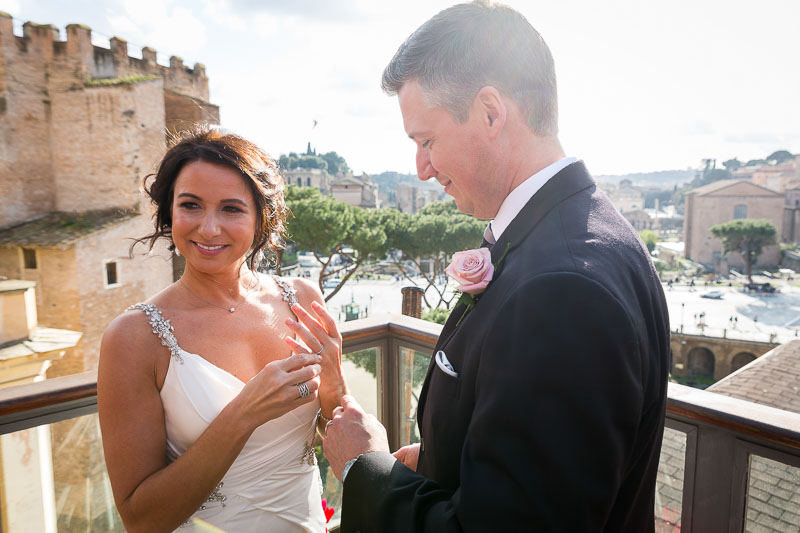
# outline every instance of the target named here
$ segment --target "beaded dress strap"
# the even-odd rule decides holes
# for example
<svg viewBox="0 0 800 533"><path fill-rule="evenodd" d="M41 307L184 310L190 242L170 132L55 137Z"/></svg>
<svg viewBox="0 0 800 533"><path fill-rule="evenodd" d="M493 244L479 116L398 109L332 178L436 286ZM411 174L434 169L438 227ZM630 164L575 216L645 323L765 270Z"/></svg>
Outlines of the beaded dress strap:
<svg viewBox="0 0 800 533"><path fill-rule="evenodd" d="M277 275L273 275L272 278L281 289L282 291L282 299L287 302L290 307L298 303L298 300L296 296L296 289L290 286L287 282Z"/></svg>
<svg viewBox="0 0 800 533"><path fill-rule="evenodd" d="M169 320L164 318L160 311L154 304L138 303L127 308L126 311L138 309L143 311L147 315L153 333L157 335L161 340L161 344L169 349L171 356L183 365L184 361L180 354L181 350L173 333L174 329Z"/></svg>
<svg viewBox="0 0 800 533"><path fill-rule="evenodd" d="M290 307L298 303L298 300L296 294L296 289L290 286L287 282L277 275L272 275L273 279L282 291L282 299L287 302ZM313 447L314 438L314 434L312 433L311 441L304 444L304 448L299 459L300 463L305 463L312 466L317 465L317 460L315 451ZM316 426L320 412L321 413L321 409L314 418L313 425L315 428Z"/></svg>

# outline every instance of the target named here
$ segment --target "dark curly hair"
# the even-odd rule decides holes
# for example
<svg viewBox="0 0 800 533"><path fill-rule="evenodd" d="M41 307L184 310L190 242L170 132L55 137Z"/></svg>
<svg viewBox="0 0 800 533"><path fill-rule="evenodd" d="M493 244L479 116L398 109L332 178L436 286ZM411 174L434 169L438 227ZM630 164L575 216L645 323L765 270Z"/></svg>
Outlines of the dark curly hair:
<svg viewBox="0 0 800 533"><path fill-rule="evenodd" d="M284 222L288 212L284 199L284 184L275 161L256 145L239 136L208 125L174 135L170 140L168 149L160 163L156 173L146 176L144 180L144 191L150 198L154 208L154 220L155 232L134 241L131 250L137 243L146 243L151 251L159 237L170 240L169 250L175 249L171 234L172 226L171 210L176 179L186 164L199 161L222 165L238 171L245 181L253 197L256 208L256 221L255 236L246 261L250 269L254 271L259 253L266 248L271 254L283 249Z"/></svg>

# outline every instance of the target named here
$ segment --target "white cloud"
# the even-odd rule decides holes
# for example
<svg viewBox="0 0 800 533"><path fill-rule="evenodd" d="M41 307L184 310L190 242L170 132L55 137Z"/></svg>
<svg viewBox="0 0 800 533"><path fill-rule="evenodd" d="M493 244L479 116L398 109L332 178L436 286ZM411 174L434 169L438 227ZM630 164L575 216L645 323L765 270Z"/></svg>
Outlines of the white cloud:
<svg viewBox="0 0 800 533"><path fill-rule="evenodd" d="M208 39L206 25L197 17L192 9L179 5L173 0L123 0L120 5L113 8L107 8L107 18L115 33L138 45L152 47L165 56L173 55L186 56L188 65L193 59L202 63L201 52Z"/></svg>

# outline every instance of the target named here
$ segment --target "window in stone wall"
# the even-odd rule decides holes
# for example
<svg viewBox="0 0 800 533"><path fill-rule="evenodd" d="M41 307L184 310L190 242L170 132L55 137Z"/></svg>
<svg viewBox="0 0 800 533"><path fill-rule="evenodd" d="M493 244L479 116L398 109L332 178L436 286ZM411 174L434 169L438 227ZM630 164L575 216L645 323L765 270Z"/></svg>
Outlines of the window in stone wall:
<svg viewBox="0 0 800 533"><path fill-rule="evenodd" d="M303 178L299 177L297 179L297 185L300 187L302 187L302 179Z"/></svg>
<svg viewBox="0 0 800 533"><path fill-rule="evenodd" d="M115 286L119 284L118 277L118 270L116 261L109 261L105 263L105 283L106 287L110 287Z"/></svg>
<svg viewBox="0 0 800 533"><path fill-rule="evenodd" d="M306 184L309 188L311 185L311 178L309 177L308 176L306 180Z"/></svg>
<svg viewBox="0 0 800 533"><path fill-rule="evenodd" d="M24 268L27 269L37 269L37 262L36 251L33 249L22 248Z"/></svg>
<svg viewBox="0 0 800 533"><path fill-rule="evenodd" d="M743 219L747 218L747 206L745 205L736 205L734 208L734 214L733 218L736 219Z"/></svg>

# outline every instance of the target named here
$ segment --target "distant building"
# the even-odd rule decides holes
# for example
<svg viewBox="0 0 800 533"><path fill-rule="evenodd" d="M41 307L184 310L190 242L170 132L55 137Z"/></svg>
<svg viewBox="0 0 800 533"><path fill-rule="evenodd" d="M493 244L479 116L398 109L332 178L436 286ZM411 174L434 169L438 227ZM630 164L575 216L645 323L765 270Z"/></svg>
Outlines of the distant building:
<svg viewBox="0 0 800 533"><path fill-rule="evenodd" d="M399 211L414 214L427 205L440 200L444 191L436 189L423 187L416 184L402 182L397 185L396 194L396 206Z"/></svg>
<svg viewBox="0 0 800 533"><path fill-rule="evenodd" d="M721 241L710 234L710 226L738 219L763 219L772 222L776 227L780 236L782 231L784 199L783 195L767 188L744 180L721 180L693 190L686 193L686 202L684 226L685 253L687 258L703 264L717 272L726 272L729 267L740 269L745 265L739 254L733 253L723 256ZM778 262L778 246L768 246L759 259L759 265L776 266Z"/></svg>
<svg viewBox="0 0 800 533"><path fill-rule="evenodd" d="M637 187L633 186L632 181L627 179L623 179L619 183L617 187L609 192L609 196L614 206L623 214L644 209L644 193Z"/></svg>
<svg viewBox="0 0 800 533"><path fill-rule="evenodd" d="M747 179L752 181L753 183L781 193L787 190L796 180L800 179L800 155L799 155L775 165L769 164L755 165L740 168L733 172L734 179Z"/></svg>
<svg viewBox="0 0 800 533"><path fill-rule="evenodd" d="M798 243L800 240L800 181L794 181L787 186L785 193L785 200L783 214L783 229L781 237L783 242Z"/></svg>
<svg viewBox="0 0 800 533"><path fill-rule="evenodd" d="M372 183L369 175L362 173L362 176L355 176L349 173L344 175L339 175L333 178L330 183L330 187L331 193L335 199L350 204L350 205L367 209L379 208L378 193L378 189L376 185Z"/></svg>
<svg viewBox="0 0 800 533"><path fill-rule="evenodd" d="M326 172L320 169L308 169L296 168L294 169L281 171L284 181L288 185L293 185L299 187L312 187L317 189L323 194L330 194L330 184L331 176Z"/></svg>

